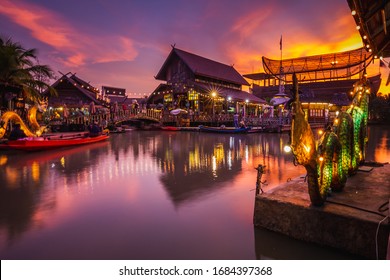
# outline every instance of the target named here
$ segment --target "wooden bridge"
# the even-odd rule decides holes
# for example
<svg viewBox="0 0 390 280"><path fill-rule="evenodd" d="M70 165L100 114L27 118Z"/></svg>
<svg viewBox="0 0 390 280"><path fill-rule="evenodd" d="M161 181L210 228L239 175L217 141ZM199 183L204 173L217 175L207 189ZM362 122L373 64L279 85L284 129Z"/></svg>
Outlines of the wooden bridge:
<svg viewBox="0 0 390 280"><path fill-rule="evenodd" d="M87 125L96 122L101 125L106 126L110 124L115 124L130 121L140 121L153 122L157 123L161 122L161 111L153 109L130 109L128 110L119 110L116 112L99 112L94 114L86 115L69 116L68 118L64 118L59 120L50 121L50 125L54 131L63 130L80 131L85 130Z"/></svg>
<svg viewBox="0 0 390 280"><path fill-rule="evenodd" d="M90 115L69 117L68 119L57 121L57 123L49 123L54 128L56 125L58 130L60 126L76 127L74 129L70 127L70 130L83 130L87 124L97 122L104 126L111 124L116 124L126 122L135 122L156 123L180 126L196 126L201 125L219 126L224 125L229 126L233 126L233 115L231 114L216 115L198 114L188 114L176 116L172 115L167 111L152 109L130 109L126 110L119 110L115 112L98 113ZM291 121L289 117L271 117L248 116L244 117L240 116L240 121L243 120L247 126L260 127L267 131L277 132L288 131L291 126ZM324 123L320 123L320 127L324 127Z"/></svg>

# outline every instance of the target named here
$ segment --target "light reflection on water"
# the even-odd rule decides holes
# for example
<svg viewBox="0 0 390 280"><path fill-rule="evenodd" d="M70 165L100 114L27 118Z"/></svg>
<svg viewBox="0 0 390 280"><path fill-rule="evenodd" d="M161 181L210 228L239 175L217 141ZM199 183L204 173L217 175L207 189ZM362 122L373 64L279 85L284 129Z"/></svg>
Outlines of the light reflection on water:
<svg viewBox="0 0 390 280"><path fill-rule="evenodd" d="M252 259L257 258L300 259L354 258L348 255L293 240L277 234L253 228L252 221L257 164L267 165L263 179L268 181L264 189L270 189L288 180L304 174L304 169L293 165L291 156L282 152L289 136L285 134L222 135L187 132L160 132L134 131L126 134L112 135L110 141L77 148L27 154L3 151L0 158L0 259ZM373 127L370 131L370 141L367 160L389 161L389 129Z"/></svg>

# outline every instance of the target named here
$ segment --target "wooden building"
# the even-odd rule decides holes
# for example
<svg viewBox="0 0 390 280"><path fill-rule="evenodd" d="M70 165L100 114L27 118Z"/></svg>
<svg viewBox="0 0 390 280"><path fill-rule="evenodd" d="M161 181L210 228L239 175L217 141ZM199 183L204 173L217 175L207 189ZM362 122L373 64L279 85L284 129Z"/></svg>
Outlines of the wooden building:
<svg viewBox="0 0 390 280"><path fill-rule="evenodd" d="M124 110L135 108L143 105L146 104L146 97L138 98L129 97L126 92L126 89L122 88L106 86L102 86L102 93L103 99L108 100L112 107L116 102L118 104L119 108L120 108Z"/></svg>
<svg viewBox="0 0 390 280"><path fill-rule="evenodd" d="M262 63L265 72L248 74L242 75L246 78L251 80L251 92L255 95L262 98L271 98L280 91L280 84L282 83L288 95L291 87L293 74L297 75L300 91L309 91L317 93L320 98L322 93L337 93L342 92L349 93L353 87L353 84L359 80L362 76L366 66L373 61L374 57L364 48L360 48L354 50L342 52L317 55L279 60L262 57ZM376 93L380 87L381 79L379 73L368 78L372 88L372 92Z"/></svg>
<svg viewBox="0 0 390 280"><path fill-rule="evenodd" d="M48 109L44 114L43 118L46 123L49 123L53 131L59 130L64 131L72 130L77 131L82 131L85 129L85 125L91 120L92 115L98 114L109 113L109 100L104 98L100 93L98 88L93 86L72 73L68 73L63 75L51 86L55 88L58 94L57 96L48 96Z"/></svg>
<svg viewBox="0 0 390 280"><path fill-rule="evenodd" d="M293 74L297 75L302 104L309 122L325 122L335 116L336 112L350 105L351 101L349 97L355 83L360 80L364 72L365 67L373 60L373 56L364 48L343 52L277 60L262 57L264 72L248 74L243 76L251 81L251 91L254 95L267 100L271 100L276 95L283 89L285 94L291 97L290 91L292 87ZM376 94L381 84L381 75L379 74L367 78L371 86L371 93Z"/></svg>
<svg viewBox="0 0 390 280"><path fill-rule="evenodd" d="M96 106L108 106L108 100L104 100L100 94L99 89L93 86L87 82L76 76L76 74L66 73L51 86L57 90L58 96L50 96L48 102L48 106L54 108L62 107L65 103L68 108L76 108L80 109L89 106L93 101Z"/></svg>
<svg viewBox="0 0 390 280"><path fill-rule="evenodd" d="M208 59L173 47L164 63L155 78L166 82L159 85L149 97L147 103L162 106L168 109L178 108L189 109L199 113L215 114L223 112L244 111L248 112L252 111L255 112L258 106L265 103L264 100L242 90L243 85L249 86L247 81L231 66Z"/></svg>
<svg viewBox="0 0 390 280"><path fill-rule="evenodd" d="M366 0L347 0L349 6L351 10L351 13L356 23L356 27L361 36L363 44L367 50L375 56L386 58L390 57L390 9L390 1Z"/></svg>

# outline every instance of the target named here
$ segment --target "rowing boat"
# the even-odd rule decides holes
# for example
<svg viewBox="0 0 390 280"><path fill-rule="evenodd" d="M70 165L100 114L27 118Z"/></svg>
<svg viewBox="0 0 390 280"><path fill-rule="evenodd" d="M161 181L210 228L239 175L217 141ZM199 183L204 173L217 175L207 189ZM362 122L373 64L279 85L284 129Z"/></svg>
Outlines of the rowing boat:
<svg viewBox="0 0 390 280"><path fill-rule="evenodd" d="M101 135L94 137L78 137L65 139L50 139L41 137L27 138L16 140L10 140L0 145L1 149L13 149L27 151L37 151L50 149L54 149L89 144L98 142L103 141L110 137L107 135Z"/></svg>

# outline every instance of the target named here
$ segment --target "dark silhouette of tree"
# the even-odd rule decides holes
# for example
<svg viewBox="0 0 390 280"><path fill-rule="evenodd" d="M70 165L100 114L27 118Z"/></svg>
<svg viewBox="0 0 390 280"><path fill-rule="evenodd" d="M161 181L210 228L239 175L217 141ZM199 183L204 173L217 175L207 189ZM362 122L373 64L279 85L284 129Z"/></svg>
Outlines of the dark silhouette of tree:
<svg viewBox="0 0 390 280"><path fill-rule="evenodd" d="M370 97L369 107L369 111L370 121L381 123L388 124L390 120L390 95L383 95L379 93Z"/></svg>
<svg viewBox="0 0 390 280"><path fill-rule="evenodd" d="M0 37L0 94L5 94L9 92L17 94L22 93L25 101L35 102L41 100L43 91L48 90L49 94L56 95L56 91L46 81L55 77L54 73L50 67L46 65L40 65L37 58L37 49L26 49L21 46L20 43L13 42L11 38L6 38Z"/></svg>

